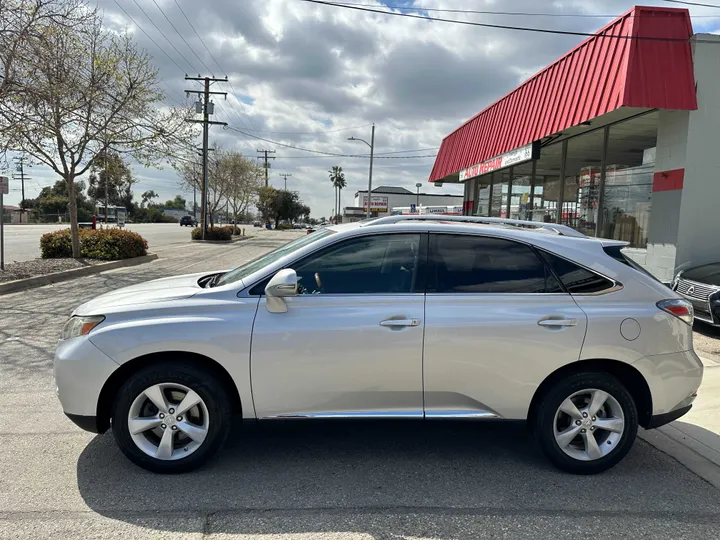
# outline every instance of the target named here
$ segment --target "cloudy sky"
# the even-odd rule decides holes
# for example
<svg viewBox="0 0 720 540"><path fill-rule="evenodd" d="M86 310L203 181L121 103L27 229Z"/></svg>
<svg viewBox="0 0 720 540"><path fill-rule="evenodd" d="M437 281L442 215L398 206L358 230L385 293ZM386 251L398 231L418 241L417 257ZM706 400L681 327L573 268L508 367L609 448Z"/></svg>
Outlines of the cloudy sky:
<svg viewBox="0 0 720 540"><path fill-rule="evenodd" d="M170 106L184 102L183 88L201 89L199 83L184 82L184 74L228 76L231 84L215 84L214 90L229 92L227 101L217 100L214 118L246 133L218 127L211 128L211 140L254 157L259 149L277 150L270 174L271 185L282 187L281 173L289 173L288 188L298 191L317 217L329 215L334 201L327 171L334 165L343 166L348 184L343 196L343 205L351 204L356 190L367 187L368 158L324 156L282 146L274 142L324 152L343 154L366 154L368 149L362 142L347 141L348 136L370 139L370 123L376 123L376 154L372 185L401 185L414 191L415 182L426 183L432 164L432 157L447 133L583 40L579 37L475 27L413 19L313 4L296 0L98 0L108 26L130 31L157 62ZM541 2L530 0L342 0L375 9L494 24L593 32L634 5L623 0L569 0ZM164 201L181 192L173 169L147 169L135 165L136 196L148 189L156 190ZM690 8L695 32L720 32L720 9L687 6L665 1L648 1L643 4ZM55 181L51 172L42 166L35 166L25 195L35 197L41 187ZM435 12L431 8L523 13L518 14ZM451 186L439 189L428 185L427 192L459 192ZM19 202L18 185L14 185L8 204ZM152 36L153 43L137 26ZM426 11L404 9L423 7Z"/></svg>

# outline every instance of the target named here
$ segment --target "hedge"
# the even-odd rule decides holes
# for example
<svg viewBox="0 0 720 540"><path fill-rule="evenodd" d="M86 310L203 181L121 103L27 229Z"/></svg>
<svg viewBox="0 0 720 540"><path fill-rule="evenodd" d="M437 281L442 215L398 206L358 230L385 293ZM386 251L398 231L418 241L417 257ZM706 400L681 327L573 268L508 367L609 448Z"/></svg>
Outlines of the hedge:
<svg viewBox="0 0 720 540"><path fill-rule="evenodd" d="M292 225L288 224L280 224L275 228L278 230L289 230L293 228Z"/></svg>
<svg viewBox="0 0 720 540"><path fill-rule="evenodd" d="M132 258L146 255L148 247L147 241L138 234L133 232L116 228L106 229L80 229L79 232L81 256L85 258L107 260L115 260ZM41 258L72 258L71 234L69 229L65 229L45 234L40 238Z"/></svg>
<svg viewBox="0 0 720 540"><path fill-rule="evenodd" d="M205 236L205 240L222 241L227 241L231 240L233 231L232 226L224 227L217 226L219 227L211 227L206 230ZM194 240L202 240L202 228L199 227L194 229L191 234L191 238Z"/></svg>

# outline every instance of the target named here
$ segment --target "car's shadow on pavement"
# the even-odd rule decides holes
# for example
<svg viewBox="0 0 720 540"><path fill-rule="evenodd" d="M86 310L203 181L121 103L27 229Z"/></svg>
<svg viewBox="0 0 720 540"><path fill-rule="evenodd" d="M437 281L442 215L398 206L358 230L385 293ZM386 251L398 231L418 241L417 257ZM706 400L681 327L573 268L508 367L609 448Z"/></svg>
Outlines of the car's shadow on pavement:
<svg viewBox="0 0 720 540"><path fill-rule="evenodd" d="M183 475L153 475L134 466L118 451L111 434L94 437L76 463L79 492L88 506L103 516L180 533L198 525L171 516L203 518L203 531L251 534L345 532L365 533L375 538L390 538L388 531L419 537L454 538L466 536L459 529L467 519L522 519L552 517L581 522L596 520L598 514L646 519L672 512L672 519L698 524L716 520L720 495L667 457L640 440L622 463L603 475L591 477L573 476L554 470L537 451L524 423L432 423L428 422L342 423L295 422L237 428L218 457L196 472ZM708 508L686 504L678 490L678 477L692 489L708 490ZM169 519L147 522L147 516L163 516Z"/></svg>

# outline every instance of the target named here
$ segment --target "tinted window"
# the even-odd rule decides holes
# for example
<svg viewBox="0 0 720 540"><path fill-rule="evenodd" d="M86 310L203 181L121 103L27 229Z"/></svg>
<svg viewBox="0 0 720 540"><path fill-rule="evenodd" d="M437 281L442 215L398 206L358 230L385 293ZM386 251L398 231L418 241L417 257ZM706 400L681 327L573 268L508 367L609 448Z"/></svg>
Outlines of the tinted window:
<svg viewBox="0 0 720 540"><path fill-rule="evenodd" d="M420 234L393 234L363 237L342 242L310 256L292 265L298 276L299 294L383 294L410 293L423 286L418 281L420 254Z"/></svg>
<svg viewBox="0 0 720 540"><path fill-rule="evenodd" d="M607 279L581 267L565 259L543 251L542 255L552 268L566 289L573 294L586 294L599 292L611 288L615 284Z"/></svg>
<svg viewBox="0 0 720 540"><path fill-rule="evenodd" d="M475 236L449 235L431 235L431 266L428 292L451 293L543 293L562 292L555 278L544 263L529 246L508 240Z"/></svg>

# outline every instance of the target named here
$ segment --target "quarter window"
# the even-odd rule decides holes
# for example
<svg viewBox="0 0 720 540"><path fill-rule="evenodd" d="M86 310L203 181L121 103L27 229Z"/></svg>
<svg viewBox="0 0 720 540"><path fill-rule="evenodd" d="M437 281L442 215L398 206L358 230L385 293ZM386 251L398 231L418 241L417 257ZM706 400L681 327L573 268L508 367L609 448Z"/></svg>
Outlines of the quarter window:
<svg viewBox="0 0 720 540"><path fill-rule="evenodd" d="M392 294L421 292L424 284L419 282L421 234L389 234L355 238L327 248L292 265L298 276L298 294Z"/></svg>
<svg viewBox="0 0 720 540"><path fill-rule="evenodd" d="M590 294L604 291L613 287L614 283L607 279L561 257L542 251L541 253L543 257L552 268L562 283L566 290L572 294Z"/></svg>
<svg viewBox="0 0 720 540"><path fill-rule="evenodd" d="M430 247L431 261L428 292L447 293L556 293L563 292L547 266L536 254L532 248L523 244L503 239L466 235L432 235Z"/></svg>

